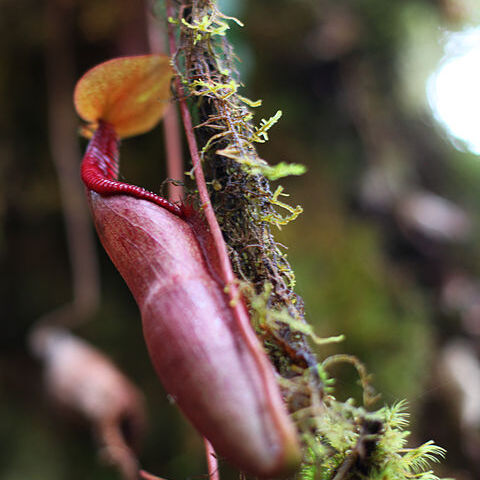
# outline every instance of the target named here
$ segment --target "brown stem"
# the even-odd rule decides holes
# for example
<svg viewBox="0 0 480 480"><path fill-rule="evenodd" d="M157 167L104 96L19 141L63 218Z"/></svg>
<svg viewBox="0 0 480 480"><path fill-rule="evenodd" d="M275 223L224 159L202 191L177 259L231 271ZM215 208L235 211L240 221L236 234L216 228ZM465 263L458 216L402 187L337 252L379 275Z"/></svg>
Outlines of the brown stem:
<svg viewBox="0 0 480 480"><path fill-rule="evenodd" d="M139 477L144 480L165 480L164 478L156 476L144 470L140 470L139 473Z"/></svg>
<svg viewBox="0 0 480 480"><path fill-rule="evenodd" d="M108 421L100 425L99 435L102 446L100 450L100 456L119 470L124 480L136 480L139 475L139 465L136 456L126 443L125 439L121 431L119 423Z"/></svg>
<svg viewBox="0 0 480 480"><path fill-rule="evenodd" d="M163 124L165 144L167 169L167 175L169 179L179 180L183 180L184 165L178 115L177 110L175 105L170 105L165 114ZM150 12L147 5L146 11L148 38L151 53L165 53L162 32L162 25L154 17ZM182 200L184 195L184 190L182 185L176 185L171 182L168 185L168 197L171 202L177 202Z"/></svg>
<svg viewBox="0 0 480 480"><path fill-rule="evenodd" d="M169 179L179 180L183 180L184 165L182 153L178 114L175 105L170 105L165 114L163 123L167 162L167 174ZM176 185L171 182L168 185L168 196L170 201L174 203L182 200L184 195L184 190L182 185Z"/></svg>
<svg viewBox="0 0 480 480"><path fill-rule="evenodd" d="M183 180L184 163L183 160L178 114L175 105L170 105L165 114L163 124L167 163L167 174L170 179ZM148 29L148 36L151 53L164 53L160 25L147 8L146 13ZM217 458L214 449L207 439L203 437L205 446L208 469L210 480L220 480ZM183 186L169 183L168 188L168 197L171 202L182 201L184 194Z"/></svg>
<svg viewBox="0 0 480 480"><path fill-rule="evenodd" d="M80 156L77 143L77 127L71 101L71 93L73 86L73 75L74 71L71 38L72 7L67 3L56 0L50 0L47 5L47 19L49 38L47 44L48 117L51 155L57 171L69 252L73 287L73 301L71 307L57 312L65 312L66 316L55 314L50 315L55 321L63 324L82 321L96 310L99 302L99 278L94 239L90 220L84 199L84 192L79 176ZM73 319L68 317L73 314Z"/></svg>
<svg viewBox="0 0 480 480"><path fill-rule="evenodd" d="M345 480L351 471L352 468L358 456L357 452L353 451L351 454L346 457L343 463L342 463L335 476L332 480Z"/></svg>
<svg viewBox="0 0 480 480"><path fill-rule="evenodd" d="M217 457L215 451L209 441L204 437L204 442L206 454L208 470L209 480L220 480L219 474L219 470Z"/></svg>
<svg viewBox="0 0 480 480"><path fill-rule="evenodd" d="M274 407L275 399L279 398L276 383L270 380L269 370L271 366L251 326L249 316L237 285L221 230L216 218L208 193L192 122L183 87L178 75L175 79L175 87L179 102L180 111L189 150L192 159L193 169L201 203L219 261L220 273L225 284L225 292L229 300L239 331L259 368L262 374L264 387L268 393L268 407L272 413L278 410ZM170 53L173 58L177 48L175 40L175 25L168 23L168 34ZM167 17L174 18L175 14L171 0L166 0ZM274 420L279 431L283 432L285 428L280 419L275 415Z"/></svg>

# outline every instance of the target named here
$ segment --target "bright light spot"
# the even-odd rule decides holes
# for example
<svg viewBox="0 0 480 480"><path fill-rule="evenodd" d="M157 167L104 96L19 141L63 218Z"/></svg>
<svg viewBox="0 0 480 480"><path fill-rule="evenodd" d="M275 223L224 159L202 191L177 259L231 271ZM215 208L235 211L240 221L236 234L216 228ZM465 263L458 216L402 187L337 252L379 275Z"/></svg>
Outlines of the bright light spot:
<svg viewBox="0 0 480 480"><path fill-rule="evenodd" d="M446 54L438 69L428 80L427 91L429 102L437 120L441 122L452 136L464 142L467 148L476 154L480 155L480 27L462 32L448 34L445 49Z"/></svg>

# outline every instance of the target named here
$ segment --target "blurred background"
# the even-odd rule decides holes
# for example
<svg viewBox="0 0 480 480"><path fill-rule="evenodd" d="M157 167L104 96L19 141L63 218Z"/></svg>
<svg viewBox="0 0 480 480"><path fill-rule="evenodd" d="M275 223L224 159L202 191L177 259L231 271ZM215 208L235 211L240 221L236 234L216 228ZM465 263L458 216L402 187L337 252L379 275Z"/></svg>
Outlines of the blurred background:
<svg viewBox="0 0 480 480"><path fill-rule="evenodd" d="M449 451L437 474L463 480L480 479L480 153L480 5L476 0L224 0L221 9L246 23L243 29L233 24L230 37L240 58L239 69L246 87L241 94L264 102L256 112L257 122L281 109L284 115L259 154L271 163L282 161L306 164L307 174L283 180L291 204L303 204L304 215L278 232L278 240L288 246L288 255L297 275L297 291L304 297L308 318L320 336L344 333L347 339L335 351L355 354L374 376L373 384L383 396L376 407L407 399L411 415L412 445L431 439ZM155 377L143 343L139 315L130 294L93 235L77 171L86 142L76 134L80 123L70 104L74 83L85 70L110 57L148 52L144 4L125 0L0 0L0 312L0 479L118 479L117 471L99 461L89 424L53 405L44 390L41 363L32 355L28 339L33 325L53 318L72 328L73 332L107 354L144 394L149 418L140 456L142 467L166 478L203 478L206 471L201 440L176 410ZM122 173L128 180L158 191L166 175L162 128L122 144ZM360 397L355 373L348 366L336 371L338 398ZM224 478L236 478L236 472L225 467ZM318 351L320 359L333 352Z"/></svg>

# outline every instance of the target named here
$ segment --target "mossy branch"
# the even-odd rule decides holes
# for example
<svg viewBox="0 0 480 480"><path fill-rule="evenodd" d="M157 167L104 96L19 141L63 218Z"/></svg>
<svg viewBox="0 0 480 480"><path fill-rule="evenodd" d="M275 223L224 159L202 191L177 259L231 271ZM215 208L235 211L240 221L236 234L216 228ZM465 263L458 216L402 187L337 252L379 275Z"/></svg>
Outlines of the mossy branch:
<svg viewBox="0 0 480 480"><path fill-rule="evenodd" d="M206 178L202 186L198 185L200 201L207 218L215 217L216 235L223 235L236 276L244 280L242 291L249 304L250 315L267 352L280 375L279 383L304 445L304 462L300 474L301 478L330 480L357 479L407 480L413 478L432 480L437 478L427 469L430 463L443 455L443 450L429 442L415 449L406 449L406 419L401 404L372 413L352 400L340 401L335 398L334 381L328 370L330 366L339 362L349 362L358 370L366 404L370 405L373 395L370 384L371 379L362 363L353 356L340 354L318 361L308 344L308 338L323 348L324 344L341 341L341 336L321 339L305 321L302 300L294 291L295 276L280 245L276 243L272 233L272 226L279 227L296 218L302 211L301 206L293 207L279 199L284 195L281 185L272 191L269 182L289 175L299 175L305 172L304 166L282 162L272 166L258 156L255 145L267 141L269 130L281 118L281 111L255 125L252 109L261 105L261 100L252 101L239 93L241 85L235 67L233 51L226 38L229 22L242 23L220 13L214 0L184 1L177 14L169 7L170 25L180 29L179 43L173 58L177 74L177 92L186 117L185 91L189 95L196 124L194 137L192 125L188 127L187 137L191 143L195 140L201 147L193 153L196 180L203 164ZM228 294L235 305L237 284L229 272ZM286 211L287 215L280 215L278 208Z"/></svg>

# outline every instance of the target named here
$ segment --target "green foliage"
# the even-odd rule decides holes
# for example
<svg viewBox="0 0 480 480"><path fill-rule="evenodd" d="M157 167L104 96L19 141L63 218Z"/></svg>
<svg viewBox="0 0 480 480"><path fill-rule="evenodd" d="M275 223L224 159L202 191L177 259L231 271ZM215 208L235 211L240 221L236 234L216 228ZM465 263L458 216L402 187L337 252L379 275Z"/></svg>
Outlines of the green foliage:
<svg viewBox="0 0 480 480"><path fill-rule="evenodd" d="M284 188L280 185L269 200L270 204L276 207L280 207L290 213L290 215L284 216L280 215L276 210L271 210L271 212L261 217L261 220L277 226L279 229L281 225L285 225L291 221L295 220L303 211L302 206L297 206L294 208L287 204L278 200L278 197L281 195L288 196L282 193Z"/></svg>
<svg viewBox="0 0 480 480"><path fill-rule="evenodd" d="M216 35L223 36L230 27L226 20L232 20L240 26L244 24L234 17L230 17L222 14L215 7L210 15L204 15L199 21L197 20L191 23L182 18L181 21L183 25L195 32L195 43L208 36Z"/></svg>
<svg viewBox="0 0 480 480"><path fill-rule="evenodd" d="M371 386L371 377L362 363L354 355L336 354L327 357L317 365L317 371L323 390L322 396L312 392L312 378L308 375L303 375L301 389L310 392L312 402L306 407L296 411L291 415L296 422L306 448L302 467L299 475L302 480L318 479L330 480L343 468L346 474L338 478L359 478L367 480L407 480L411 479L428 480L439 480L428 467L444 456L445 450L429 441L415 448L406 448L408 436L408 417L405 400L371 413L364 408L356 406L352 398L343 403L335 399L334 380L327 372L333 365L343 362L351 363L358 372L363 392L363 403L368 406L373 405L378 399ZM318 337L311 326L304 322L293 320L286 310L273 310L268 308L268 300L272 287L268 283L261 294L256 295L247 284L243 284L243 290L249 301L254 325L261 334L267 331L277 334L286 324L292 332L299 332L306 335L316 344L321 346L340 342L344 339L343 335L325 338ZM291 380L282 379L281 384L287 398L299 391L299 379Z"/></svg>
<svg viewBox="0 0 480 480"><path fill-rule="evenodd" d="M274 181L284 177L291 176L296 176L304 174L306 171L306 167L301 164L280 162L273 166L267 165L257 173L260 173L270 180Z"/></svg>
<svg viewBox="0 0 480 480"><path fill-rule="evenodd" d="M354 406L354 401L338 402L331 395L325 399L323 412L316 417L316 434L307 438L308 448L300 475L301 480L317 479L321 480L358 478L364 480L440 480L429 468L431 464L439 461L445 454L445 450L429 441L415 448L406 448L407 438L411 432L404 430L408 423L405 419L404 403L400 402L390 407L385 407L373 413L367 413L363 408Z"/></svg>
<svg viewBox="0 0 480 480"><path fill-rule="evenodd" d="M263 143L268 140L268 131L274 124L278 122L282 115L282 111L278 110L275 115L271 117L267 120L266 119L262 119L259 127L255 127L255 130L252 136L252 140L259 143Z"/></svg>
<svg viewBox="0 0 480 480"><path fill-rule="evenodd" d="M246 295L249 302L252 314L251 317L252 323L258 330L263 331L268 330L270 331L277 330L283 327L288 326L291 331L302 333L312 340L317 345L325 345L333 343L338 343L344 340L344 335L340 335L323 338L319 337L314 331L313 327L304 321L293 319L286 308L280 309L273 309L268 307L268 302L272 289L272 284L266 283L261 293L257 295L250 287L248 283L244 283L243 291ZM323 372L323 364L321 367Z"/></svg>
<svg viewBox="0 0 480 480"><path fill-rule="evenodd" d="M269 139L268 132L282 116L281 109L268 119L261 119L259 126L252 126L253 113L246 107L255 108L262 104L261 100L253 101L237 93L241 85L232 75L233 65L226 64L220 47L219 54L209 57L215 62L216 72L201 78L196 74L189 80L189 74L180 73L190 93L204 100L216 100L216 112L196 127L206 127L220 132L210 136L201 149L202 160L211 154L211 148L220 143L223 147L218 149L214 153L237 162L245 173L252 176L261 175L273 181L291 175L302 175L306 170L303 165L281 162L273 167L258 156L253 145L257 143L265 143ZM190 23L182 17L181 24L194 32L193 45L197 45L199 41L206 42L209 53L217 52L219 46L213 42L212 35L223 36L229 27L226 20L235 21L238 25L243 26L237 19L223 15L218 10L214 2L206 2L206 7L201 11L208 14L197 13L198 18L194 15ZM265 221L278 226L283 225L295 219L303 210L298 206L294 208L278 201L278 194L264 192L265 200L271 204L288 210L291 215L286 217L277 214L273 207L270 213L260 218L260 222Z"/></svg>
<svg viewBox="0 0 480 480"><path fill-rule="evenodd" d="M246 296L250 305L252 323L257 330L262 331L273 331L278 330L286 326L293 332L298 332L305 335L309 338L317 345L325 345L342 342L346 337L343 335L332 336L327 338L322 338L317 335L311 325L304 321L297 320L291 316L286 308L278 309L268 308L268 302L273 288L270 283L266 283L261 293L257 295L251 288L248 283L243 283L243 292ZM319 365L318 368L324 371L324 365Z"/></svg>
<svg viewBox="0 0 480 480"><path fill-rule="evenodd" d="M202 125L222 131L211 136L202 148L202 156L206 155L212 146L221 141L228 141L227 146L216 151L215 153L234 160L239 163L244 171L250 175L262 175L273 181L291 175L302 175L307 170L304 166L299 164L282 162L274 166L269 165L266 161L258 157L253 149L253 143L265 143L269 139L268 132L278 121L282 115L282 111L278 110L275 115L267 119L262 119L258 127L252 127L250 123L254 115L244 107L246 105L253 108L258 107L262 104L261 100L252 101L238 93L239 83L229 76L229 69L222 69L222 77L229 78L227 82L216 82L211 79L194 79L188 85L189 90L194 95L207 98L213 98L225 104L223 110L226 116L213 116ZM276 224L276 217L272 215L272 222ZM223 121L228 125L222 125ZM283 220L279 219L280 225ZM297 215L302 212L298 211Z"/></svg>
<svg viewBox="0 0 480 480"><path fill-rule="evenodd" d="M306 167L300 164L280 162L276 165L272 166L260 158L253 158L246 156L242 156L239 150L231 146L216 151L216 153L234 160L240 164L246 172L252 175L262 175L268 179L274 181L287 176L296 175L303 175L306 171Z"/></svg>
<svg viewBox="0 0 480 480"><path fill-rule="evenodd" d="M421 480L438 480L438 477L429 470L431 463L438 462L446 453L444 449L429 441L415 448L406 448L407 438L411 432L404 430L408 425L407 414L405 410L406 403L402 401L390 407L386 406L377 412L384 424L384 431L379 441L375 459L378 465L371 475L372 480L380 479L385 480L401 480L413 478Z"/></svg>

